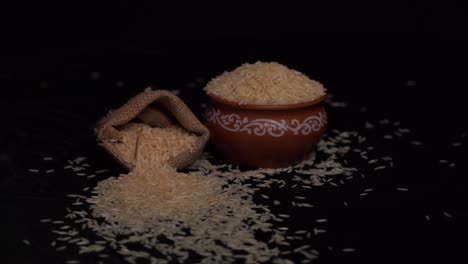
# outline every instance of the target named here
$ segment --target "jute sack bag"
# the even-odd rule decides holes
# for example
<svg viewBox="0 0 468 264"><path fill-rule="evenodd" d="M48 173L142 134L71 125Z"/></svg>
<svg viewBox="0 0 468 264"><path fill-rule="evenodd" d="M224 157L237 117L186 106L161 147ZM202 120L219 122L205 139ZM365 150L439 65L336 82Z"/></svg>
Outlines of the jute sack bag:
<svg viewBox="0 0 468 264"><path fill-rule="evenodd" d="M120 144L122 140L122 135L118 127L133 121L138 120L152 127L156 127L165 128L175 124L188 131L197 135L196 146L191 151L183 152L168 161L168 165L177 169L181 169L187 166L200 156L209 138L209 131L197 118L181 99L169 91L163 90L152 90L150 86L143 92L130 99L129 101L119 108L111 112L99 121L95 129L97 136L98 144L111 154L116 160L131 171L136 165L131 161L125 160L116 148L116 144Z"/></svg>

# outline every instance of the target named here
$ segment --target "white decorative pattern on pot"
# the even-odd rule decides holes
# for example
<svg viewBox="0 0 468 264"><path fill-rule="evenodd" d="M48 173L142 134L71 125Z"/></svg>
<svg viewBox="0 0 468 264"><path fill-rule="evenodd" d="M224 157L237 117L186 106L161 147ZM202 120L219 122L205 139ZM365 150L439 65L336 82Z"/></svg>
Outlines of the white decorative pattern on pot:
<svg viewBox="0 0 468 264"><path fill-rule="evenodd" d="M299 135L300 132L303 135L308 135L313 132L317 132L327 124L327 117L325 111L318 112L318 115L311 115L307 117L301 122L297 119L293 119L289 122L283 119L278 121L270 119L255 119L249 121L248 117L242 117L233 113L229 113L221 114L220 110L212 106L206 111L206 120L211 123L218 124L227 131L236 132L244 132L258 136L263 136L267 135L274 137L280 137L289 131L293 133L293 135Z"/></svg>

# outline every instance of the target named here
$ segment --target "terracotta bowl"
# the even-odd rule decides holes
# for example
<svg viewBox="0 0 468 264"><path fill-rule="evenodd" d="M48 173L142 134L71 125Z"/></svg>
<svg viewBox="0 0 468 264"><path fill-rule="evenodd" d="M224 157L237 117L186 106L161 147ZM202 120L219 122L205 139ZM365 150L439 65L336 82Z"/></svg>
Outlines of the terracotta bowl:
<svg viewBox="0 0 468 264"><path fill-rule="evenodd" d="M215 151L226 161L248 168L276 168L285 167L299 163L312 152L326 128L327 118L323 103L325 96L312 101L288 105L255 105L251 104L243 105L225 100L211 94L207 94L211 102L205 114L206 124L211 133L211 143Z"/></svg>

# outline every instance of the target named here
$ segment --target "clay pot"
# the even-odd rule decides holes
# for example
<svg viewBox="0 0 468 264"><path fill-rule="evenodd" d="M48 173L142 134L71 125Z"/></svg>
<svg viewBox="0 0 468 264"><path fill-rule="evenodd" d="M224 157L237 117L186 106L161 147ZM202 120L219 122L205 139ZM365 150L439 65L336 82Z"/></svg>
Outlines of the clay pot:
<svg viewBox="0 0 468 264"><path fill-rule="evenodd" d="M245 167L252 168L276 168L285 167L299 163L312 152L326 128L327 118L323 103L325 96L312 101L288 105L255 105L251 104L241 105L223 99L208 93L211 103L206 112L205 117L206 124L211 133L211 143L214 149L225 161Z"/></svg>

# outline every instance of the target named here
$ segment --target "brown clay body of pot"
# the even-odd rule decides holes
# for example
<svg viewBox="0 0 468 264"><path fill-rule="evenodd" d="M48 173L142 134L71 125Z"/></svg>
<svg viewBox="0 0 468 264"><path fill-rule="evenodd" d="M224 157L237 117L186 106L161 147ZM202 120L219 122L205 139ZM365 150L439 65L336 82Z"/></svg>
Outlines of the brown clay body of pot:
<svg viewBox="0 0 468 264"><path fill-rule="evenodd" d="M327 118L323 103L325 96L312 101L288 105L256 105L250 104L242 105L222 99L212 94L208 94L211 103L205 114L205 120L211 134L211 143L215 151L225 160L231 163L250 168L276 168L285 167L299 163L311 153L319 141L326 128Z"/></svg>

